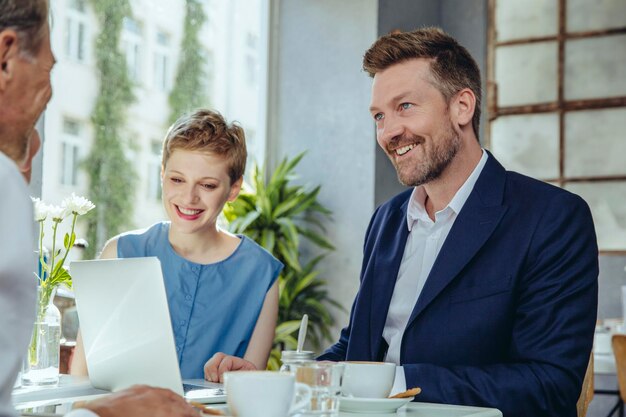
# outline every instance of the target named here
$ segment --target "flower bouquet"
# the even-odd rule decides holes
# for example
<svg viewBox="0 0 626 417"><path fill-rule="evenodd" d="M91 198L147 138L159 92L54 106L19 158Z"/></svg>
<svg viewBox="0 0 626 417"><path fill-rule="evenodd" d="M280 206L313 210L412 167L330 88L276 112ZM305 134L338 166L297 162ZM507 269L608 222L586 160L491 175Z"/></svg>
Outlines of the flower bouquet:
<svg viewBox="0 0 626 417"><path fill-rule="evenodd" d="M47 205L37 198L32 198L34 205L35 219L39 224L39 269L36 274L38 283L38 296L35 323L27 358L25 362L21 382L25 385L49 385L58 383L59 366L60 322L60 313L52 303L56 289L61 285L71 288L71 276L64 264L67 257L76 240L75 228L78 215L84 215L96 206L90 201L73 193L63 201L61 206ZM65 234L63 241L63 248L57 248L57 234L60 223L70 215L72 219L71 231ZM52 247L50 252L46 252L43 245L44 231L47 219L51 219L52 225Z"/></svg>

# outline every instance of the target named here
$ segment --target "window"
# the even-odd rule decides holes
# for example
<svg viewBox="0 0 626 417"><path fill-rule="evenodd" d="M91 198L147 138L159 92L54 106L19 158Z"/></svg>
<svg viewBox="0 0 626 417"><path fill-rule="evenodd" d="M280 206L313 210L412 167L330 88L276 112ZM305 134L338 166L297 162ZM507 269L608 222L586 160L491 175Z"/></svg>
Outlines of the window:
<svg viewBox="0 0 626 417"><path fill-rule="evenodd" d="M624 161L626 142L621 134L621 125L626 118L626 28L626 1L590 2L583 0L533 0L526 2L511 0L490 0L488 64L488 107L487 142L494 154L507 168L553 183L582 196L590 206L594 217L600 250L605 253L626 253L626 165Z"/></svg>
<svg viewBox="0 0 626 417"><path fill-rule="evenodd" d="M156 35L156 41L154 57L154 87L159 90L165 92L169 91L170 87L170 71L171 73L170 64L170 36L167 34L159 30Z"/></svg>
<svg viewBox="0 0 626 417"><path fill-rule="evenodd" d="M155 140L151 144L150 149L150 153L148 161L147 188L147 197L152 200L160 200L162 191L161 186L161 143Z"/></svg>
<svg viewBox="0 0 626 417"><path fill-rule="evenodd" d="M67 118L63 120L63 136L61 142L61 156L60 160L61 164L60 169L60 184L66 186L77 186L78 182L78 175L79 157L80 151L79 144L81 140L80 136L81 126L78 122Z"/></svg>
<svg viewBox="0 0 626 417"><path fill-rule="evenodd" d="M65 47L65 51L67 56L72 59L81 62L85 62L86 53L85 49L86 43L86 34L87 20L85 0L70 0L66 18Z"/></svg>
<svg viewBox="0 0 626 417"><path fill-rule="evenodd" d="M214 84L215 64L215 59L213 51L202 47L201 53L204 64L205 76L202 80L202 88L205 92L210 101L214 94L215 90Z"/></svg>
<svg viewBox="0 0 626 417"><path fill-rule="evenodd" d="M257 76L259 71L257 65L257 35L251 33L247 33L246 40L245 66L246 70L246 80L249 86L256 86L257 82Z"/></svg>
<svg viewBox="0 0 626 417"><path fill-rule="evenodd" d="M132 81L138 82L141 78L142 42L143 44L143 33L141 24L132 18L126 17L124 21L121 44L122 42L122 51L125 56L129 75Z"/></svg>
<svg viewBox="0 0 626 417"><path fill-rule="evenodd" d="M133 201L133 212L126 213L134 227L142 228L164 219L160 188L161 138L165 135L171 111L168 95L174 85L179 63L181 46L185 31L186 0L159 0L144 2L129 1L131 9L119 26L117 50L125 56L130 77L136 80L130 88L135 101L124 107L125 119L116 126L124 154L131 160L136 178L136 189L125 191ZM91 196L90 177L81 164L91 152L96 132L105 127L91 124L99 95L114 90L101 90L100 65L91 55L93 42L102 32L112 34L117 25L102 25L100 17L87 0L60 0L51 2L54 17L59 24L52 25L52 46L59 62L52 78L54 96L46 109L42 171L42 197L51 203L73 191L87 197ZM250 157L262 164L265 147L266 71L267 21L269 3L265 0L238 0L232 4L218 0L201 0L207 19L201 27L197 38L206 74L198 87L208 92L205 105L219 111L230 121L237 121L245 128ZM76 45L83 44L82 55L87 65L75 65L77 60L65 53L71 42L75 56L79 50ZM245 55L251 55L257 61L247 69ZM247 74L248 69L254 69L259 74ZM101 2L103 7L113 7L107 2ZM256 79L254 86L248 83L251 79ZM70 41L68 28L73 28ZM120 191L111 186L112 193ZM107 230L106 238L113 234ZM78 42L81 31L83 40ZM68 19L74 23L66 25Z"/></svg>

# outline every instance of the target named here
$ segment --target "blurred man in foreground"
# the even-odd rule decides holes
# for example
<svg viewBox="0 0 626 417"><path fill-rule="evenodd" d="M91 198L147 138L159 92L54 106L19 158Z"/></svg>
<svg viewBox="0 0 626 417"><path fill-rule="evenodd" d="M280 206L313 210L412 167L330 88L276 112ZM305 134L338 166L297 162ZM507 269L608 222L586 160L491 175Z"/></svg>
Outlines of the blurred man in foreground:
<svg viewBox="0 0 626 417"><path fill-rule="evenodd" d="M0 416L11 416L15 414L10 400L11 392L30 338L35 310L35 282L32 269L36 263L33 255L34 241L32 207L26 183L30 180L32 159L40 147L40 138L34 126L51 97L50 73L56 61L51 50L47 0L0 0L0 197L0 234L3 238L0 242L0 347ZM138 386L82 405L83 409L73 410L66 417L170 416L179 417L199 415L181 397L169 390Z"/></svg>

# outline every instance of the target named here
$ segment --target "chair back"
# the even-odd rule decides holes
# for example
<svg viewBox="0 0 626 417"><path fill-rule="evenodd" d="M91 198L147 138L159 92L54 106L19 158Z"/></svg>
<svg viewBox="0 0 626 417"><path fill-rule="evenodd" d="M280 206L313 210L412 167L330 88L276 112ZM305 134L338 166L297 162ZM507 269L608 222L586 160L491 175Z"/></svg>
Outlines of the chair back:
<svg viewBox="0 0 626 417"><path fill-rule="evenodd" d="M590 403L593 398L594 392L594 366L593 353L592 351L589 361L588 365L583 381L581 393L579 398L577 402L577 417L583 417L586 415L588 407Z"/></svg>
<svg viewBox="0 0 626 417"><path fill-rule="evenodd" d="M620 392L620 396L622 401L626 401L626 335L622 334L615 334L612 338L612 345L615 358L617 374L618 383Z"/></svg>

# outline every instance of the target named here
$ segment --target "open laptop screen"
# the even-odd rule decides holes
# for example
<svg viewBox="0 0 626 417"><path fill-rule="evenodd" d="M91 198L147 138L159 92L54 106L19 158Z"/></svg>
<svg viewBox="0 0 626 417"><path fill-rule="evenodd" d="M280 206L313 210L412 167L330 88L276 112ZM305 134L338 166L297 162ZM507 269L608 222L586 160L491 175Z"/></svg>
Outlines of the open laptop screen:
<svg viewBox="0 0 626 417"><path fill-rule="evenodd" d="M85 349L88 370L93 387L115 391L137 384L144 384L171 389L181 395L183 391L160 262L156 257L109 259L71 262L71 267L76 303Z"/></svg>

